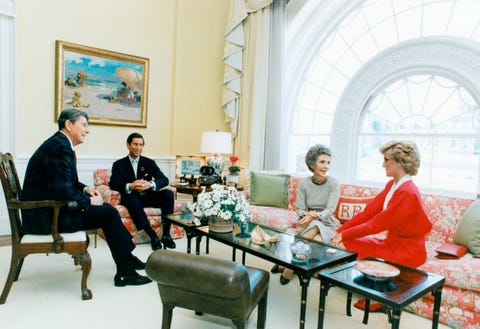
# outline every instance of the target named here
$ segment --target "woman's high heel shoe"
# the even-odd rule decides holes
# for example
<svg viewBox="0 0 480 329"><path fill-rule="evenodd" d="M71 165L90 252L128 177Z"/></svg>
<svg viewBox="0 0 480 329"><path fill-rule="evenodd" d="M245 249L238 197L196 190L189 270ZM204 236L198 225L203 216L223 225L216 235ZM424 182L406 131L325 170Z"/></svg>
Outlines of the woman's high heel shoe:
<svg viewBox="0 0 480 329"><path fill-rule="evenodd" d="M290 281L290 279L285 278L282 274L280 277L280 283L283 285L285 285L289 283Z"/></svg>

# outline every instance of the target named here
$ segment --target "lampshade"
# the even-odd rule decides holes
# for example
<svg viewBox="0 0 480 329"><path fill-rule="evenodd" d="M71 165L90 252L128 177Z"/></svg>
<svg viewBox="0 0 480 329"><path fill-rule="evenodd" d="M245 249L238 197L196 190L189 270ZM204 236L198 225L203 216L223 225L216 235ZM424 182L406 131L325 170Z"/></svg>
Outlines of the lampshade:
<svg viewBox="0 0 480 329"><path fill-rule="evenodd" d="M202 135L201 146L199 151L203 153L224 154L232 154L232 148L231 133L227 132L213 131L205 131Z"/></svg>
<svg viewBox="0 0 480 329"><path fill-rule="evenodd" d="M205 153L211 153L215 154L207 159L207 165L212 166L215 170L215 174L219 181L224 167L224 163L223 159L218 154L232 154L232 149L231 134L227 132L213 131L205 131L202 135L201 145L200 152Z"/></svg>

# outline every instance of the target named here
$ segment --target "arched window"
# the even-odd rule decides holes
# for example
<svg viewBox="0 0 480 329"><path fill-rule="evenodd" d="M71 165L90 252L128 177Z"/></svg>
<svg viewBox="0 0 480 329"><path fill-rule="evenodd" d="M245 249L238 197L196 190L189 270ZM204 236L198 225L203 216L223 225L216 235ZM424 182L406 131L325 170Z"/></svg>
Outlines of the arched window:
<svg viewBox="0 0 480 329"><path fill-rule="evenodd" d="M288 118L284 125L286 147L282 155L283 165L288 171L305 172L303 158L308 147L315 143L324 143L331 146L333 153L331 173L343 182L383 184L386 179L381 167L382 161L378 149L380 144L392 139L413 139L419 146L423 162L415 182L424 190L447 191L459 194L475 195L479 189L479 149L480 133L478 125L480 94L480 73L476 63L480 60L480 1L463 0L409 1L396 0L338 1L310 0L299 6L297 1L291 0L286 12L289 16L287 38L287 78L285 110Z"/></svg>

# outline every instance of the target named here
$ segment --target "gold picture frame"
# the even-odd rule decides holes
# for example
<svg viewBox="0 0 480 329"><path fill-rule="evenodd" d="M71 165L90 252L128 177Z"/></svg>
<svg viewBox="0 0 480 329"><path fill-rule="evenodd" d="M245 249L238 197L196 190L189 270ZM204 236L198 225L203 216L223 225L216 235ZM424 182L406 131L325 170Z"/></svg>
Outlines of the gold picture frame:
<svg viewBox="0 0 480 329"><path fill-rule="evenodd" d="M189 179L193 173L195 179L200 176L200 168L205 165L206 161L205 156L186 156L176 155L176 178L187 176Z"/></svg>
<svg viewBox="0 0 480 329"><path fill-rule="evenodd" d="M147 127L148 80L149 60L150 59L57 40L56 45L55 82L55 122L61 111L67 108L73 108L81 110L87 113L91 124L103 125Z"/></svg>

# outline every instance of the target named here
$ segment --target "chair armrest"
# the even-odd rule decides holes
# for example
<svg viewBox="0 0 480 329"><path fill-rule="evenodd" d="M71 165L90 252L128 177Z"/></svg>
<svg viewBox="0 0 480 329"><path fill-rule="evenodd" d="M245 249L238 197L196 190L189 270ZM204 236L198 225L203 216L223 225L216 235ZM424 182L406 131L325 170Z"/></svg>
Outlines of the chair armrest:
<svg viewBox="0 0 480 329"><path fill-rule="evenodd" d="M60 207L66 204L71 201L63 200L43 200L29 201L11 200L7 200L7 207L10 209L14 209L18 210L25 209L32 209L46 207Z"/></svg>
<svg viewBox="0 0 480 329"><path fill-rule="evenodd" d="M54 212L53 217L51 228L51 233L53 240L53 246L54 252L61 252L63 249L63 244L64 240L62 236L58 233L58 224L60 207L71 203L74 201L64 200L45 200L23 201L12 199L7 201L7 205L8 209L18 210L27 209L31 209L49 207L53 207Z"/></svg>
<svg viewBox="0 0 480 329"><path fill-rule="evenodd" d="M95 188L98 190L102 197L104 202L109 204L113 206L119 205L120 203L121 197L119 192L111 189L109 186L105 185L99 185Z"/></svg>

